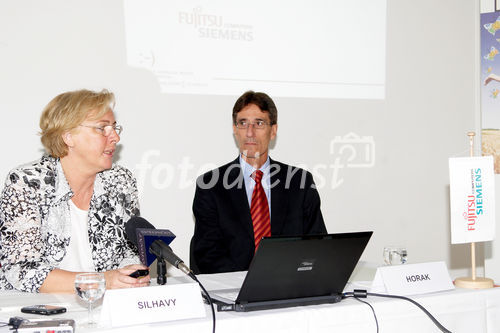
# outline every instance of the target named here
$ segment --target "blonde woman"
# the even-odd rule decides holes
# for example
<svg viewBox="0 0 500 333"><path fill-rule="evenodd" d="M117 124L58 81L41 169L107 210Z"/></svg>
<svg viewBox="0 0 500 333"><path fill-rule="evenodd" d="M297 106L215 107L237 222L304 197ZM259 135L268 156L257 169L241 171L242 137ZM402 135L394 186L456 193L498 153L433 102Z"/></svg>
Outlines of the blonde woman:
<svg viewBox="0 0 500 333"><path fill-rule="evenodd" d="M77 273L85 271L105 272L106 288L138 287L148 285L149 277L137 279L127 276L134 271L145 268L139 261L136 248L125 238L124 225L131 217L139 214L138 194L135 180L130 171L111 162L123 127L117 124L113 110L115 102L114 95L106 90L99 92L80 90L59 94L45 108L40 118L41 139L47 154L38 160L16 168L9 173L0 200L0 289L13 289L29 292L74 292L74 278Z"/></svg>

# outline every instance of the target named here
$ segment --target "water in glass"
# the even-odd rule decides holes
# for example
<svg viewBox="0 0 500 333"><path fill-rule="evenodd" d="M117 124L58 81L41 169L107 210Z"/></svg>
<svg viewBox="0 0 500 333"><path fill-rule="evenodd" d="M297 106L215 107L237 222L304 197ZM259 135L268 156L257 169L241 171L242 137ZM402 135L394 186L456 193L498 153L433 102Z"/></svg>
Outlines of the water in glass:
<svg viewBox="0 0 500 333"><path fill-rule="evenodd" d="M75 282L75 287L77 295L88 304L88 322L87 326L92 326L96 324L92 317L92 305L101 298L102 298L105 292L105 279L103 273L82 273L76 275Z"/></svg>
<svg viewBox="0 0 500 333"><path fill-rule="evenodd" d="M407 251L405 247L395 246L384 247L383 258L384 256L384 263L387 265L396 265L405 264L407 261Z"/></svg>

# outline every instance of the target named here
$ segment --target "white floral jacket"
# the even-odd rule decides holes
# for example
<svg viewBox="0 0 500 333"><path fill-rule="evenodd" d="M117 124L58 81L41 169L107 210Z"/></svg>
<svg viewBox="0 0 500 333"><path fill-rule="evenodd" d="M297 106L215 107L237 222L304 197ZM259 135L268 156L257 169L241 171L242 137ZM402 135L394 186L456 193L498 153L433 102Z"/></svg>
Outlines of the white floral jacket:
<svg viewBox="0 0 500 333"><path fill-rule="evenodd" d="M13 289L30 292L38 292L48 273L59 265L66 253L66 249L69 244L71 231L69 201L73 194L64 175L59 159L44 155L40 160L19 167L11 171L8 176L0 198L0 289ZM94 185L94 191L90 204L88 219L88 235L94 265L97 271L104 271L139 262L136 247L125 238L125 223L133 216L139 215L138 195L136 182L129 170L114 164L111 169L98 173Z"/></svg>

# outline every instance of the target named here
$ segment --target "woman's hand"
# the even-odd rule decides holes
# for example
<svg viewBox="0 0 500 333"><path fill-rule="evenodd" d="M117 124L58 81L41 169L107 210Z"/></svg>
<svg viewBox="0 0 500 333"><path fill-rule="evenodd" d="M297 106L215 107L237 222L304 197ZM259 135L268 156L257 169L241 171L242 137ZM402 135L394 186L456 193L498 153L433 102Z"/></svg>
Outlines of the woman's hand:
<svg viewBox="0 0 500 333"><path fill-rule="evenodd" d="M142 265L135 264L133 265L129 265L119 269L104 272L105 277L106 281L106 289L131 288L148 286L150 282L150 277L149 275L137 278L131 277L128 275L139 269L148 269L147 267Z"/></svg>

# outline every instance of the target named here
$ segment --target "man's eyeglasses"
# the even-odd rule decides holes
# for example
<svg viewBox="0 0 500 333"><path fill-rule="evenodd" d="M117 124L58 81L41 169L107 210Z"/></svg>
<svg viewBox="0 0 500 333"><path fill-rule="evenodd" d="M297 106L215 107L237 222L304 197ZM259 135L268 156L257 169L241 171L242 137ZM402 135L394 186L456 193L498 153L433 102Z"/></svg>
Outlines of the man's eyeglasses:
<svg viewBox="0 0 500 333"><path fill-rule="evenodd" d="M254 129L263 129L270 124L262 120L257 120L254 122L250 122L246 120L240 120L236 122L235 125L238 129L246 129L250 126L253 126Z"/></svg>
<svg viewBox="0 0 500 333"><path fill-rule="evenodd" d="M112 134L113 129L115 131L117 135L120 135L124 128L120 125L115 124L113 125L98 126L84 125L80 124L79 126L90 128L92 128L99 133L104 136L107 137Z"/></svg>

